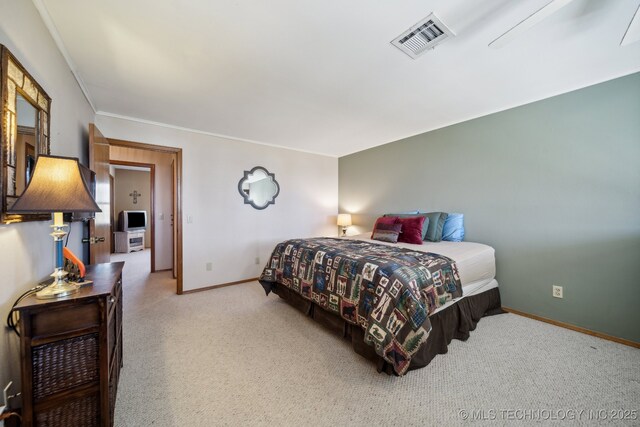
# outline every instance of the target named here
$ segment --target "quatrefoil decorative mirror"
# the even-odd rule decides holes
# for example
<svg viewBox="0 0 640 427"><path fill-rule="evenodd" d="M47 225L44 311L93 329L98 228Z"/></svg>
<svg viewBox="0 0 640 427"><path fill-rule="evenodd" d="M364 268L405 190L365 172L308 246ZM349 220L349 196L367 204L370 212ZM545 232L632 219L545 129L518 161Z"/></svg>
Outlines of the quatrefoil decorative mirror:
<svg viewBox="0 0 640 427"><path fill-rule="evenodd" d="M7 214L11 207L22 194L31 178L38 155L50 153L49 129L51 99L42 88L5 46L0 45L0 100L2 100L2 114L0 130L0 164L1 168L0 179L0 222L5 223L50 220L51 214Z"/></svg>
<svg viewBox="0 0 640 427"><path fill-rule="evenodd" d="M244 204L249 204L254 208L260 210L264 209L270 205L275 203L275 198L278 196L280 189L279 185L275 178L275 174L269 172L263 167L257 166L249 171L244 171L244 175L238 184L238 190L244 199Z"/></svg>

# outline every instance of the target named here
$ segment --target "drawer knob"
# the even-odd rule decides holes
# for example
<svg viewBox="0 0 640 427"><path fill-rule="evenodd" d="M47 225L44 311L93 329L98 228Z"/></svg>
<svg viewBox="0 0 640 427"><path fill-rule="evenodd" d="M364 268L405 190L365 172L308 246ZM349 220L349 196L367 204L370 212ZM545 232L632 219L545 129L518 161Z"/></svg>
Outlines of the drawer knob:
<svg viewBox="0 0 640 427"><path fill-rule="evenodd" d="M112 303L116 302L115 301L115 297L114 296L110 296L109 298L109 302Z"/></svg>

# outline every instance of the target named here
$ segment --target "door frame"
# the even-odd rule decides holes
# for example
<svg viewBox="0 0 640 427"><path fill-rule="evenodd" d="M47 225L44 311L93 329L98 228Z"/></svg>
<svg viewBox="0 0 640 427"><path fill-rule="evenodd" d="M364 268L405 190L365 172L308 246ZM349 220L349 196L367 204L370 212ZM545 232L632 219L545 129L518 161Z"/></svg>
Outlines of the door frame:
<svg viewBox="0 0 640 427"><path fill-rule="evenodd" d="M179 296L183 294L183 234L182 211L182 149L174 147L157 145L110 138L106 137L110 145L166 153L175 154L176 177L175 182L176 187L175 190L176 218L174 218L174 225L176 229L177 240L176 245L176 253L177 259L176 268L177 272L176 276L176 292Z"/></svg>
<svg viewBox="0 0 640 427"><path fill-rule="evenodd" d="M113 160L110 159L108 164L113 165L143 167L150 169L150 225L151 231L150 229L151 265L150 269L151 273L156 272L155 263L155 164L151 163L144 163L127 161Z"/></svg>
<svg viewBox="0 0 640 427"><path fill-rule="evenodd" d="M115 253L115 242L114 233L116 230L114 229L115 219L115 195L114 191L115 185L115 178L109 172L110 194L110 219L111 245L110 252L111 254Z"/></svg>
<svg viewBox="0 0 640 427"><path fill-rule="evenodd" d="M176 202L176 161L174 158L171 163L172 175L172 209L171 213L172 233L172 241L173 245L172 252L173 257L172 262L172 275L174 279L176 279L177 273L177 238L176 217L176 209L177 211Z"/></svg>

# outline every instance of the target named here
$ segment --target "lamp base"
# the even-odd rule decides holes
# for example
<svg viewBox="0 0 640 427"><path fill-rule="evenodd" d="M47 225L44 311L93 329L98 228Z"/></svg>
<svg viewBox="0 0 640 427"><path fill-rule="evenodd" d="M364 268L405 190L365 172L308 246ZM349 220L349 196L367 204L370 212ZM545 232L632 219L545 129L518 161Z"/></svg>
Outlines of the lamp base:
<svg viewBox="0 0 640 427"><path fill-rule="evenodd" d="M53 274L54 282L42 289L36 293L36 298L41 299L52 299L65 297L75 293L80 289L79 285L73 282L64 281L64 277L69 273L60 268L56 268Z"/></svg>
<svg viewBox="0 0 640 427"><path fill-rule="evenodd" d="M55 282L41 290L36 293L36 298L41 299L52 299L65 297L72 294L76 293L80 288L77 284L62 281L61 283Z"/></svg>

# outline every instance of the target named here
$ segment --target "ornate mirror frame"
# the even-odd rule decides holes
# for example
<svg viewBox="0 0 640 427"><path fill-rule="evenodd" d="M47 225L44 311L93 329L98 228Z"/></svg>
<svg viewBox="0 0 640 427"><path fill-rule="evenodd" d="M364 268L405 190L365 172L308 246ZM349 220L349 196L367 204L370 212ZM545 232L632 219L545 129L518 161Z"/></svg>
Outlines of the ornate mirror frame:
<svg viewBox="0 0 640 427"><path fill-rule="evenodd" d="M21 194L16 194L16 173L18 161L24 161L24 159L19 159L16 150L16 144L18 132L17 107L17 99L19 94L36 109L35 139L35 158L40 154L50 154L50 113L51 99L42 88L8 49L0 44L0 97L2 108L2 113L0 131L0 163L1 167L0 180L0 195L1 199L0 214L0 221L5 224L17 222L50 220L51 214L7 214L8 209Z"/></svg>
<svg viewBox="0 0 640 427"><path fill-rule="evenodd" d="M257 166L248 171L244 170L244 176L240 180L238 184L238 191L243 198L245 204L249 204L254 208L258 210L266 209L270 204L275 204L275 200L280 191L280 187L275 178L275 174L269 172L265 167ZM261 172L265 177L265 179L269 179L273 186L273 193L270 194L264 205L257 204L250 196L248 188L244 188L244 184L248 181L255 172Z"/></svg>

